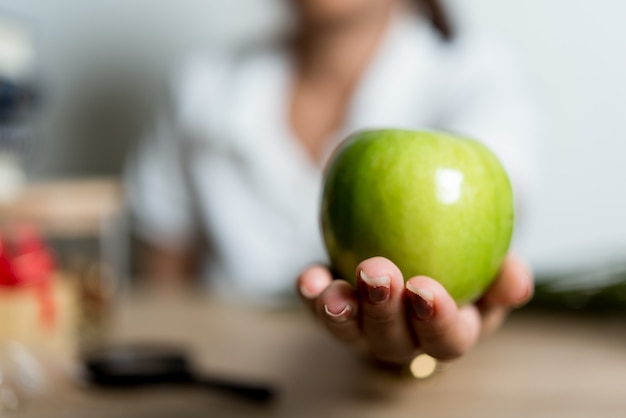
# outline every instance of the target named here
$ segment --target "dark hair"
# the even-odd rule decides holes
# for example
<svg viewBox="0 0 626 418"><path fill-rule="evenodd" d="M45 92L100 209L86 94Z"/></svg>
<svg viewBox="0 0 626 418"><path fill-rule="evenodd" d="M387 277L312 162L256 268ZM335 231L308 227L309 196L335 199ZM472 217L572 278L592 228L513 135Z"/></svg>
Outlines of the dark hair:
<svg viewBox="0 0 626 418"><path fill-rule="evenodd" d="M455 36L455 30L446 6L442 0L413 0L420 12L424 14L432 26L445 41L452 41Z"/></svg>

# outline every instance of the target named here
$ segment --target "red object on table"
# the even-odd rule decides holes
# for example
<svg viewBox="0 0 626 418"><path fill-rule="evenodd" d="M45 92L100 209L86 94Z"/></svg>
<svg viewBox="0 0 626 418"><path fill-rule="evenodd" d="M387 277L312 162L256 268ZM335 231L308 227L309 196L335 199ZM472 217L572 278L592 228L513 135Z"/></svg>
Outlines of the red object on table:
<svg viewBox="0 0 626 418"><path fill-rule="evenodd" d="M56 318L56 307L52 295L53 275L56 269L56 265L53 255L36 229L29 225L18 225L13 230L10 239L11 245L7 245L7 239L0 236L0 291L31 289L38 300L41 320L44 326L53 328Z"/></svg>

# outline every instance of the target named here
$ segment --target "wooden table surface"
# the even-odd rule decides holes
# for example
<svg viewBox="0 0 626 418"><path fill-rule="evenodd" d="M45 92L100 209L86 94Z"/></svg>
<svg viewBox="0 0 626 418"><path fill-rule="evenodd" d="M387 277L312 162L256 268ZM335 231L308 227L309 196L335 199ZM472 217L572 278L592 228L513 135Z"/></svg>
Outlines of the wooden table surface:
<svg viewBox="0 0 626 418"><path fill-rule="evenodd" d="M280 392L276 401L268 405L260 405L207 391L177 388L163 388L118 392L87 389L60 381L46 397L27 404L18 417L186 417L410 417L626 417L626 316L589 317L571 314L525 311L514 313L500 332L483 341L465 357L445 367L433 376L424 380L395 376L372 367L327 336L314 321L298 308L274 311L247 309L213 302L197 297L172 298L136 297L122 301L117 307L112 339L116 341L143 341L179 343L188 348L202 370L251 380L272 382Z"/></svg>

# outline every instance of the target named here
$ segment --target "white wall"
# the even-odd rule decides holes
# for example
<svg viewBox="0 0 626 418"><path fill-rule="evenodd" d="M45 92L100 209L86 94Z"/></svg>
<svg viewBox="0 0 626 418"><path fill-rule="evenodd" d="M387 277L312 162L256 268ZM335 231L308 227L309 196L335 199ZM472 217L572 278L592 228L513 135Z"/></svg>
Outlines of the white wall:
<svg viewBox="0 0 626 418"><path fill-rule="evenodd" d="M502 36L516 49L527 66L544 119L544 136L538 150L539 187L530 209L529 221L519 236L518 247L539 267L564 266L626 255L626 140L623 123L626 118L626 24L626 2L617 0L454 0L465 24L481 26ZM43 166L50 172L75 169L76 174L97 166L97 160L76 168L81 155L89 155L93 147L88 138L81 138L70 122L74 103L83 90L95 87L89 83L103 79L85 73L119 74L126 72L135 76L115 81L118 89L143 87L138 92L149 91L145 73L160 74L182 48L195 44L220 46L263 32L280 15L276 0L132 0L119 0L86 4L77 0L0 0L0 10L13 9L31 17L40 36L41 68L53 104L45 134ZM110 147L122 152L125 146L111 139Z"/></svg>

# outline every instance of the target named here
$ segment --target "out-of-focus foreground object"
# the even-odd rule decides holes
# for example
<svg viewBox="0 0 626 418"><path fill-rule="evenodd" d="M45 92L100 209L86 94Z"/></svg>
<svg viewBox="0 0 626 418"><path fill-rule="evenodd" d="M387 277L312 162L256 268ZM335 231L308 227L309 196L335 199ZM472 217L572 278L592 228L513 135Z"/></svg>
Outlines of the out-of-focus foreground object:
<svg viewBox="0 0 626 418"><path fill-rule="evenodd" d="M76 345L75 321L77 317L74 294L67 280L57 274L54 256L35 228L23 224L14 226L0 235L0 370L1 382L0 411L17 409L24 398L44 392L48 382L48 372L45 365L49 360L56 364L61 364L71 357Z"/></svg>
<svg viewBox="0 0 626 418"><path fill-rule="evenodd" d="M61 273L71 276L81 295L81 302L85 304L87 319L101 320L108 301L121 281L128 277L127 258L129 251L127 244L126 222L121 187L116 179L94 179L44 181L27 183L11 202L0 203L0 230L12 230L18 225L29 225L36 230L52 249L57 260L57 268ZM90 332L88 328L82 331Z"/></svg>
<svg viewBox="0 0 626 418"><path fill-rule="evenodd" d="M20 406L35 395L49 396L53 387L60 382L69 382L72 378L79 354L83 349L100 343L106 338L107 326L113 312L113 297L121 278L126 276L124 262L127 253L123 205L119 185L115 180L98 179L94 180L50 181L25 184L10 201L0 202L0 236L3 240L0 249L0 373L5 377L0 389L5 391L0 409L29 409Z"/></svg>

